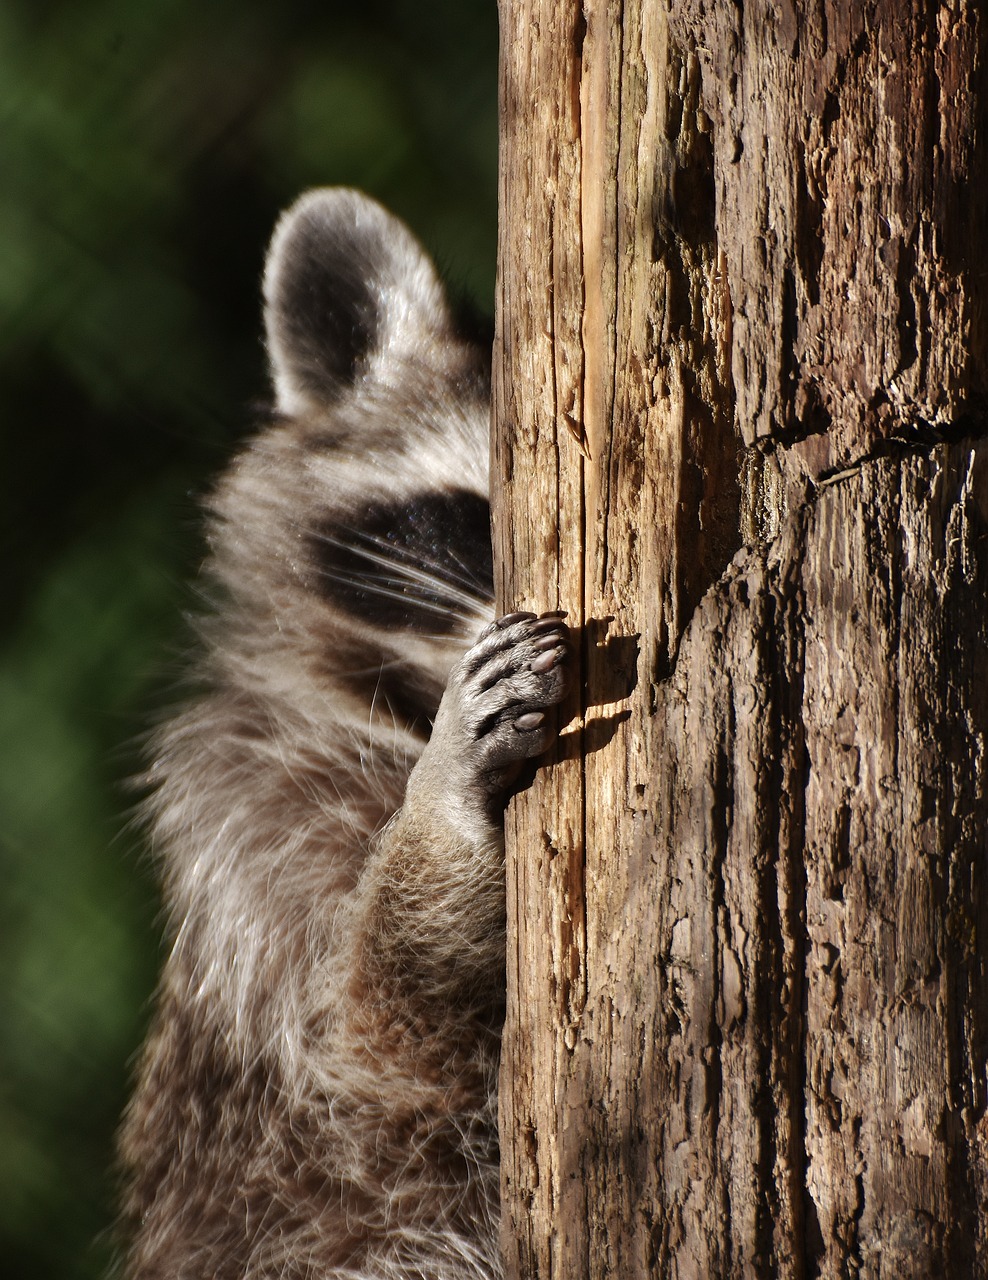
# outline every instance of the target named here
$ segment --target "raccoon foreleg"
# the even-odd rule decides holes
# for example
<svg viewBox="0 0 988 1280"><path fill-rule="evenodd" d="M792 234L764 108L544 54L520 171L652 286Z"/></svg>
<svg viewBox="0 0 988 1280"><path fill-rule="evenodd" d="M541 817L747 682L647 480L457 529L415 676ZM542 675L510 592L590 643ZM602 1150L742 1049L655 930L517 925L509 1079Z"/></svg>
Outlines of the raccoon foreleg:
<svg viewBox="0 0 988 1280"><path fill-rule="evenodd" d="M493 622L452 671L436 717L431 738L409 779L404 805L385 831L365 871L357 963L364 981L380 989L396 986L419 1003L483 1005L486 993L498 993L503 981L504 913L502 810L505 794L524 761L545 752L556 732L550 710L563 699L568 682L569 633L561 614L514 613Z"/></svg>

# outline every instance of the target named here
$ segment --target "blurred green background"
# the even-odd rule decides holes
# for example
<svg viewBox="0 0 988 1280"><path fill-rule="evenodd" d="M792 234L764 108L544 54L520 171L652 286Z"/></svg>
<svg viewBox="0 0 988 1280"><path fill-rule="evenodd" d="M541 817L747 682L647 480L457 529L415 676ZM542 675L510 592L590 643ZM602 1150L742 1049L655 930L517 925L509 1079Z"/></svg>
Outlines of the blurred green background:
<svg viewBox="0 0 988 1280"><path fill-rule="evenodd" d="M187 638L183 621L200 552L196 499L268 396L257 298L264 247L279 210L309 185L340 182L364 187L406 218L437 257L455 287L489 312L492 303L496 212L496 17L494 0L368 0L348 6L287 0L0 0L0 509L3 521L0 672L0 1267L6 1277L96 1277L108 1271L113 1210L112 1144L159 959L155 878L133 822L126 780L140 768L139 736L169 695Z"/></svg>

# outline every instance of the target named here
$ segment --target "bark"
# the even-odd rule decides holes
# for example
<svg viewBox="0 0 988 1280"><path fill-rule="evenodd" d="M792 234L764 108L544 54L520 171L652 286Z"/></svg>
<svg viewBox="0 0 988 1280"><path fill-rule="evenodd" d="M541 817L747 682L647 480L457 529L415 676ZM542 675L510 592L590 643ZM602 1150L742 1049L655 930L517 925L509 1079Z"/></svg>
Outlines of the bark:
<svg viewBox="0 0 988 1280"><path fill-rule="evenodd" d="M502 0L501 230L493 446L495 544L501 607L566 608L580 638L580 679L555 761L512 803L507 817L508 995L501 1088L503 1235L508 1276L538 1278L988 1277L988 805L984 799L988 684L982 677L988 632L988 287L983 242L988 223L986 21L975 1L687 0Z"/></svg>

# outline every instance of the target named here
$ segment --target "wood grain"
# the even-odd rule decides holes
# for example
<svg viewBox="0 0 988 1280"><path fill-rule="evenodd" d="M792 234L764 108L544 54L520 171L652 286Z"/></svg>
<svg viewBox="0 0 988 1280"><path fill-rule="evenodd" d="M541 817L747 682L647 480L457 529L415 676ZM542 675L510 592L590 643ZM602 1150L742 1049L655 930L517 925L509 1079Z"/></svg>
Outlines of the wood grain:
<svg viewBox="0 0 988 1280"><path fill-rule="evenodd" d="M980 677L988 631L988 477L985 456L988 350L986 23L974 3L666 3L501 0L501 211L493 450L495 546L501 607L566 608L580 639L579 677L556 758L512 804L507 817L508 993L501 1094L505 1258L509 1275L537 1278L987 1276L985 1109L988 1050L985 754L988 690Z"/></svg>

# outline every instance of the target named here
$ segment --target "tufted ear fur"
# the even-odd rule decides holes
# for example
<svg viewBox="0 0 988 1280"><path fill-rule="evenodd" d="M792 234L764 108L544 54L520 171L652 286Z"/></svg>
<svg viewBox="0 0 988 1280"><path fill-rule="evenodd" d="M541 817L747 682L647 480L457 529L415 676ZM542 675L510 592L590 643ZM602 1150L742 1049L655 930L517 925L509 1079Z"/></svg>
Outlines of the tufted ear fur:
<svg viewBox="0 0 988 1280"><path fill-rule="evenodd" d="M444 293L430 259L405 225L364 194L348 188L322 188L306 193L283 215L276 228L269 251L264 278L266 337L278 408L287 414L299 414L325 406L373 370L378 359L427 358L435 343L449 333L450 320Z"/></svg>

